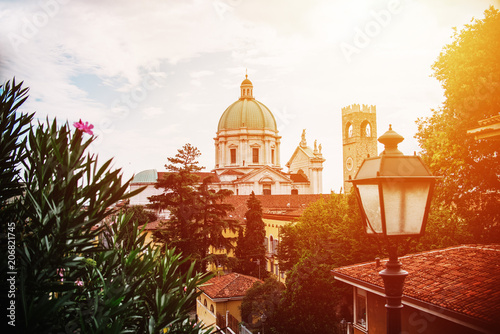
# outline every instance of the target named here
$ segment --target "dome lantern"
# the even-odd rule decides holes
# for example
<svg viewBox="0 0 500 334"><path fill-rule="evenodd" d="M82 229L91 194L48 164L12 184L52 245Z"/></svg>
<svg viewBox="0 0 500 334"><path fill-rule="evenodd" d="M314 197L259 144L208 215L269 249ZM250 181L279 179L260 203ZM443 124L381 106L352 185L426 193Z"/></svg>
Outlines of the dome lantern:
<svg viewBox="0 0 500 334"><path fill-rule="evenodd" d="M248 79L248 75L246 73L245 77L246 77L241 84L240 89L241 87L241 95L240 99L254 99L253 94L253 86L252 82Z"/></svg>

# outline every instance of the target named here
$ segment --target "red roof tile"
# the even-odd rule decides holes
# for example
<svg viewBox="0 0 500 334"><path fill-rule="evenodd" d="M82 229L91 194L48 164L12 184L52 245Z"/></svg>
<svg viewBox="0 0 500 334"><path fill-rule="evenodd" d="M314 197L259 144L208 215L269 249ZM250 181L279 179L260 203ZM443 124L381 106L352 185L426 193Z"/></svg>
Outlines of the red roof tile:
<svg viewBox="0 0 500 334"><path fill-rule="evenodd" d="M256 195L256 197L261 203L264 218L268 215L287 217L292 218L298 217L305 209L309 204L329 195L317 194L305 194L293 195ZM242 222L246 212L248 210L247 205L247 200L249 199L249 195L233 195L225 199L225 203L232 204L235 209L230 215L234 218Z"/></svg>
<svg viewBox="0 0 500 334"><path fill-rule="evenodd" d="M195 172L191 173L194 174L200 177L200 181L202 181L206 178L208 177L212 177L211 181L214 182L220 182L220 181L216 173L214 172ZM169 172L158 172L158 180L162 179Z"/></svg>
<svg viewBox="0 0 500 334"><path fill-rule="evenodd" d="M249 288L257 281L262 282L262 281L254 277L240 274L236 273L231 273L226 275L213 277L207 283L199 288L212 299L227 298L243 297L246 293Z"/></svg>
<svg viewBox="0 0 500 334"><path fill-rule="evenodd" d="M305 194L301 195L256 195L256 198L261 202L264 218L289 221L299 217L309 204L329 195L317 194ZM247 211L247 200L249 199L249 195L232 195L224 200L225 203L233 205L234 211L228 213L229 218L234 219L240 223L245 224L244 218ZM145 230L154 230L161 229L160 221L156 221L147 224Z"/></svg>
<svg viewBox="0 0 500 334"><path fill-rule="evenodd" d="M290 179L294 182L309 182L308 178L304 175L299 173L295 174L289 174Z"/></svg>
<svg viewBox="0 0 500 334"><path fill-rule="evenodd" d="M500 244L492 245L465 245L438 250L424 252L400 257L403 269L409 272L404 284L403 298L408 297L468 316L484 321L490 324L500 325ZM370 262L333 269L333 274L341 278L353 279L383 289L383 282L378 273L386 266L376 267L375 262Z"/></svg>

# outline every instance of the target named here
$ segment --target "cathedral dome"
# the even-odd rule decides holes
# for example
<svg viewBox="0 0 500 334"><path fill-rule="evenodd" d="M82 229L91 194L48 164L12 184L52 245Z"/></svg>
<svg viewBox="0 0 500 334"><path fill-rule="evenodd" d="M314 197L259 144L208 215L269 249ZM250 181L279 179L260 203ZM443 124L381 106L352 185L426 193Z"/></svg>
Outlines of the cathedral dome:
<svg viewBox="0 0 500 334"><path fill-rule="evenodd" d="M269 129L277 132L277 127L275 119L270 110L263 104L255 100L242 99L244 100L239 100L230 105L224 112L219 121L218 127L218 131L226 129L237 129L241 128L256 129Z"/></svg>
<svg viewBox="0 0 500 334"><path fill-rule="evenodd" d="M219 121L218 128L218 132L222 130L246 128L249 129L267 129L277 131L276 121L270 110L262 103L254 99L253 94L253 85L246 75L246 79L241 83L241 95L240 99L229 106L222 115Z"/></svg>

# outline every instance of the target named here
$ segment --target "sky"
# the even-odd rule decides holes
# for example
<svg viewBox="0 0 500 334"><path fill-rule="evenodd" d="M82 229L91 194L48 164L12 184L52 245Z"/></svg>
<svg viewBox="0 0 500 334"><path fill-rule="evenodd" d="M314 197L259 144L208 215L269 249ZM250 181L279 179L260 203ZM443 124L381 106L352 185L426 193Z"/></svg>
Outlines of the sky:
<svg viewBox="0 0 500 334"><path fill-rule="evenodd" d="M24 112L35 112L39 122L55 118L61 123L81 121L93 123L97 138L91 148L101 162L114 157L114 168L121 168L126 179L147 168L163 171L168 157L173 157L184 144L191 143L201 151L200 164L210 171L215 167L214 141L220 116L240 95L240 85L247 73L254 86L254 97L268 107L275 116L281 138L281 165L286 173L285 165L300 142L302 130L306 129L308 145L321 144L324 159L323 193L339 192L342 185L342 142L341 109L352 104L375 105L377 110L377 137L389 129L389 124L406 139L398 146L405 155L421 151L414 136L417 130L416 119L430 116L444 101L442 86L432 75L432 66L445 45L452 41L453 27L460 29L474 18L481 19L490 5L500 8L499 0L329 0L229 0L155 1L63 0L14 1L0 0L0 79L2 83L14 77L30 89L30 97L23 107Z"/></svg>

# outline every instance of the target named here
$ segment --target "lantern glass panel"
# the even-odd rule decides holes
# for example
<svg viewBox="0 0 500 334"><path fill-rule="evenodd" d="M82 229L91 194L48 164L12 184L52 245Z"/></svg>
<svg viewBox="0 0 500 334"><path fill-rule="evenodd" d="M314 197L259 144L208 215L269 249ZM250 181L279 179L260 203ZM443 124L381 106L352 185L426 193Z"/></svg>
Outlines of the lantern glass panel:
<svg viewBox="0 0 500 334"><path fill-rule="evenodd" d="M382 227L381 216L380 204L379 197L379 190L378 185L357 185L357 186L363 207L367 220L366 232L370 234L377 233L383 233Z"/></svg>
<svg viewBox="0 0 500 334"><path fill-rule="evenodd" d="M395 180L386 182L382 184L387 235L413 235L420 234L421 230L430 188L430 182L426 180L420 181L409 181Z"/></svg>

